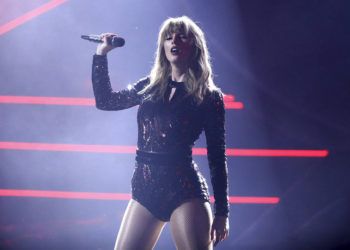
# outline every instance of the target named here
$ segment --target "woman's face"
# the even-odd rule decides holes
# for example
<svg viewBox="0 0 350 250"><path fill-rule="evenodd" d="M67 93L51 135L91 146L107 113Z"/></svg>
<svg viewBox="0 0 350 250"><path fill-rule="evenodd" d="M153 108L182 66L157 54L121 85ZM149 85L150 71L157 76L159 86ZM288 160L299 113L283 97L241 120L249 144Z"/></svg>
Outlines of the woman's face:
<svg viewBox="0 0 350 250"><path fill-rule="evenodd" d="M180 32L176 32L178 33L171 33L166 35L164 42L164 48L166 57L170 64L178 66L187 66L189 61L190 61L193 51L193 39L189 37L184 33Z"/></svg>

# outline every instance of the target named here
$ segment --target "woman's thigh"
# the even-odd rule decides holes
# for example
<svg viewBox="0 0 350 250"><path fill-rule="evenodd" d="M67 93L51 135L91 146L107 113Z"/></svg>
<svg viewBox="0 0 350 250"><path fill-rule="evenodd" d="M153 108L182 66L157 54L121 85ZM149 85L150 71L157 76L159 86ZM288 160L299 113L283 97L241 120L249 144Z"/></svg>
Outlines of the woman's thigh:
<svg viewBox="0 0 350 250"><path fill-rule="evenodd" d="M152 215L148 210L135 200L131 199L126 210L119 230L118 235L116 240L115 249L152 249L156 243L163 228L165 223L159 220Z"/></svg>
<svg viewBox="0 0 350 250"><path fill-rule="evenodd" d="M199 199L194 199L184 203L173 211L170 221L172 233L177 249L212 249L212 243L210 237L210 233L212 221L212 214L210 204Z"/></svg>

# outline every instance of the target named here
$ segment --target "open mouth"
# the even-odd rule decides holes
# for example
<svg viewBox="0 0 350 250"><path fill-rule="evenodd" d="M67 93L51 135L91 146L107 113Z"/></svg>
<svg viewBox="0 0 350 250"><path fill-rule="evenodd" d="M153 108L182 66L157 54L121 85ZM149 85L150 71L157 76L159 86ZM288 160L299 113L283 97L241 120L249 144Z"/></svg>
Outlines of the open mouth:
<svg viewBox="0 0 350 250"><path fill-rule="evenodd" d="M172 54L178 54L180 51L181 50L177 47L172 47L170 51Z"/></svg>

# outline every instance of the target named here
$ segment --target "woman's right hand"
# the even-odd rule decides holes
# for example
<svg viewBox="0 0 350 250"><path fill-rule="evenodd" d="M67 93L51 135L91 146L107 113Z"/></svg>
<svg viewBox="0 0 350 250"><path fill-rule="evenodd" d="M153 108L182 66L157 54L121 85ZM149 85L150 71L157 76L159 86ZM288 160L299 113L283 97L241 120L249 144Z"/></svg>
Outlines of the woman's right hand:
<svg viewBox="0 0 350 250"><path fill-rule="evenodd" d="M111 39L115 36L117 35L113 33L103 33L99 36L101 37L103 42L98 44L96 51L96 54L99 55L105 55L110 51L115 48L115 47L110 44Z"/></svg>

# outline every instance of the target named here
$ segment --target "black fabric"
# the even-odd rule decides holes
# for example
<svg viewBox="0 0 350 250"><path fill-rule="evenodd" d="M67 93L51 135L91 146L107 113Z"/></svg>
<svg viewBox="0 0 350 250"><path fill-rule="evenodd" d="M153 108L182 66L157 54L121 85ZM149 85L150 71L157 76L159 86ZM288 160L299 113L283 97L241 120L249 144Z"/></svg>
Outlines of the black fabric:
<svg viewBox="0 0 350 250"><path fill-rule="evenodd" d="M139 105L137 117L138 127L138 140L137 144L138 150L145 152L160 153L167 153L188 152L191 154L194 143L204 129L207 143L208 159L215 200L215 215L228 216L229 211L228 198L228 190L227 163L225 151L225 111L224 107L223 96L220 91L207 91L203 101L198 105L191 96L186 95L186 90L183 83L171 81L168 82L169 87L165 97L170 95L171 88L176 88L175 94L171 99L167 98L157 101L148 98L147 94L141 95L137 93L150 83L148 78L141 79L133 85L125 89L116 92L112 90L108 73L107 56L102 56L94 55L92 69L92 77L93 87L97 108L104 110L119 110L128 108ZM187 164L189 169L193 164ZM201 183L197 183L196 186L201 186Z"/></svg>

